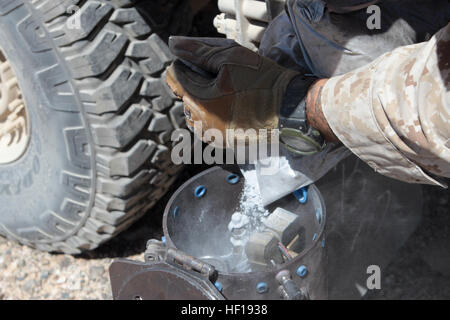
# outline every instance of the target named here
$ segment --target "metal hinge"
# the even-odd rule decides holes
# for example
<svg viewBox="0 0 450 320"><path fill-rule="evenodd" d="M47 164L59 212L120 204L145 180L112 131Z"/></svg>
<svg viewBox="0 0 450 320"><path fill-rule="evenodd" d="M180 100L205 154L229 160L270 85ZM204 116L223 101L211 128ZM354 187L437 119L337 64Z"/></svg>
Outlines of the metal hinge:
<svg viewBox="0 0 450 320"><path fill-rule="evenodd" d="M218 273L214 266L211 265L188 255L183 252L173 248L169 248L167 251L166 262L177 265L182 267L186 270L198 272L203 276L207 277L210 281L214 283L217 278Z"/></svg>

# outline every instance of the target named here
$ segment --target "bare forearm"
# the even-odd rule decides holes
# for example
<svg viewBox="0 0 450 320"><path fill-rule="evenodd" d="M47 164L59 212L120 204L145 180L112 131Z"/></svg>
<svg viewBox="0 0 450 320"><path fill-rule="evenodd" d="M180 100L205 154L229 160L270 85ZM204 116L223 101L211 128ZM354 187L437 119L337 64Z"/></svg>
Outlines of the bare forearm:
<svg viewBox="0 0 450 320"><path fill-rule="evenodd" d="M323 87L327 81L327 79L320 79L314 83L308 91L306 107L306 112L307 120L309 124L318 130L322 134L326 141L333 142L339 142L339 140L330 127L326 119L322 109L321 100L321 94Z"/></svg>

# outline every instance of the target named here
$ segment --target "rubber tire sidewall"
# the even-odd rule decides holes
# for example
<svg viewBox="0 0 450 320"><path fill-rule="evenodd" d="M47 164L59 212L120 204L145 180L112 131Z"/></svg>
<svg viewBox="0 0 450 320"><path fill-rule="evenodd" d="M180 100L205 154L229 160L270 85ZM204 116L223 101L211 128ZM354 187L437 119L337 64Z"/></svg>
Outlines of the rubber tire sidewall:
<svg viewBox="0 0 450 320"><path fill-rule="evenodd" d="M42 28L34 29L40 25L35 15L26 4L20 6L0 17L0 46L15 70L28 110L31 128L31 138L27 150L20 159L10 164L0 165L0 231L26 244L47 243L64 240L77 231L87 218L91 201L92 187L94 174L91 169L92 153L86 128L79 104L70 83L70 78L55 50L51 40ZM70 90L61 104L61 89L49 90L52 75L65 78L64 88ZM74 161L74 140L83 142L83 154L78 154L84 161Z"/></svg>

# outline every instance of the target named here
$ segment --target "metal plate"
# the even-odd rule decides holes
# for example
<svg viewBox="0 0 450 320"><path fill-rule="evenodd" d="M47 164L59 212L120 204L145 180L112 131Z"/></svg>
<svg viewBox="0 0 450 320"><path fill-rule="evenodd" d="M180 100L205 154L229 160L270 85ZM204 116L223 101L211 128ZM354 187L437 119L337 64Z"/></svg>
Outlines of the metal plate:
<svg viewBox="0 0 450 320"><path fill-rule="evenodd" d="M183 270L164 262L152 263L143 263L127 260L117 260L111 265L110 270L111 283L114 300L183 300L187 299L192 300L221 300L223 298L211 282L206 279L199 278L195 273Z"/></svg>

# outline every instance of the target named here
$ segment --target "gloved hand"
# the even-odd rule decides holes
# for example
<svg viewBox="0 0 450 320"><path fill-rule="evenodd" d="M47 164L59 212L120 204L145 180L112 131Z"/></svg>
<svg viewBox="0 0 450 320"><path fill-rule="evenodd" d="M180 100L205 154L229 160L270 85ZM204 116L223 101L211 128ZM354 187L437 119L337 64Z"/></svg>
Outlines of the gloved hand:
<svg viewBox="0 0 450 320"><path fill-rule="evenodd" d="M286 89L293 78L299 76L298 72L286 69L269 59L263 57L231 40L219 38L204 38L170 37L169 46L173 54L179 58L167 71L167 82L176 95L184 101L187 124L192 128L197 120L202 123L202 137L204 131L213 128L220 130L225 138L227 129L268 129L270 137L270 130L278 128L280 110ZM228 146L236 141L245 140L245 136L237 134L234 141L225 141ZM248 139L258 140L257 135Z"/></svg>

